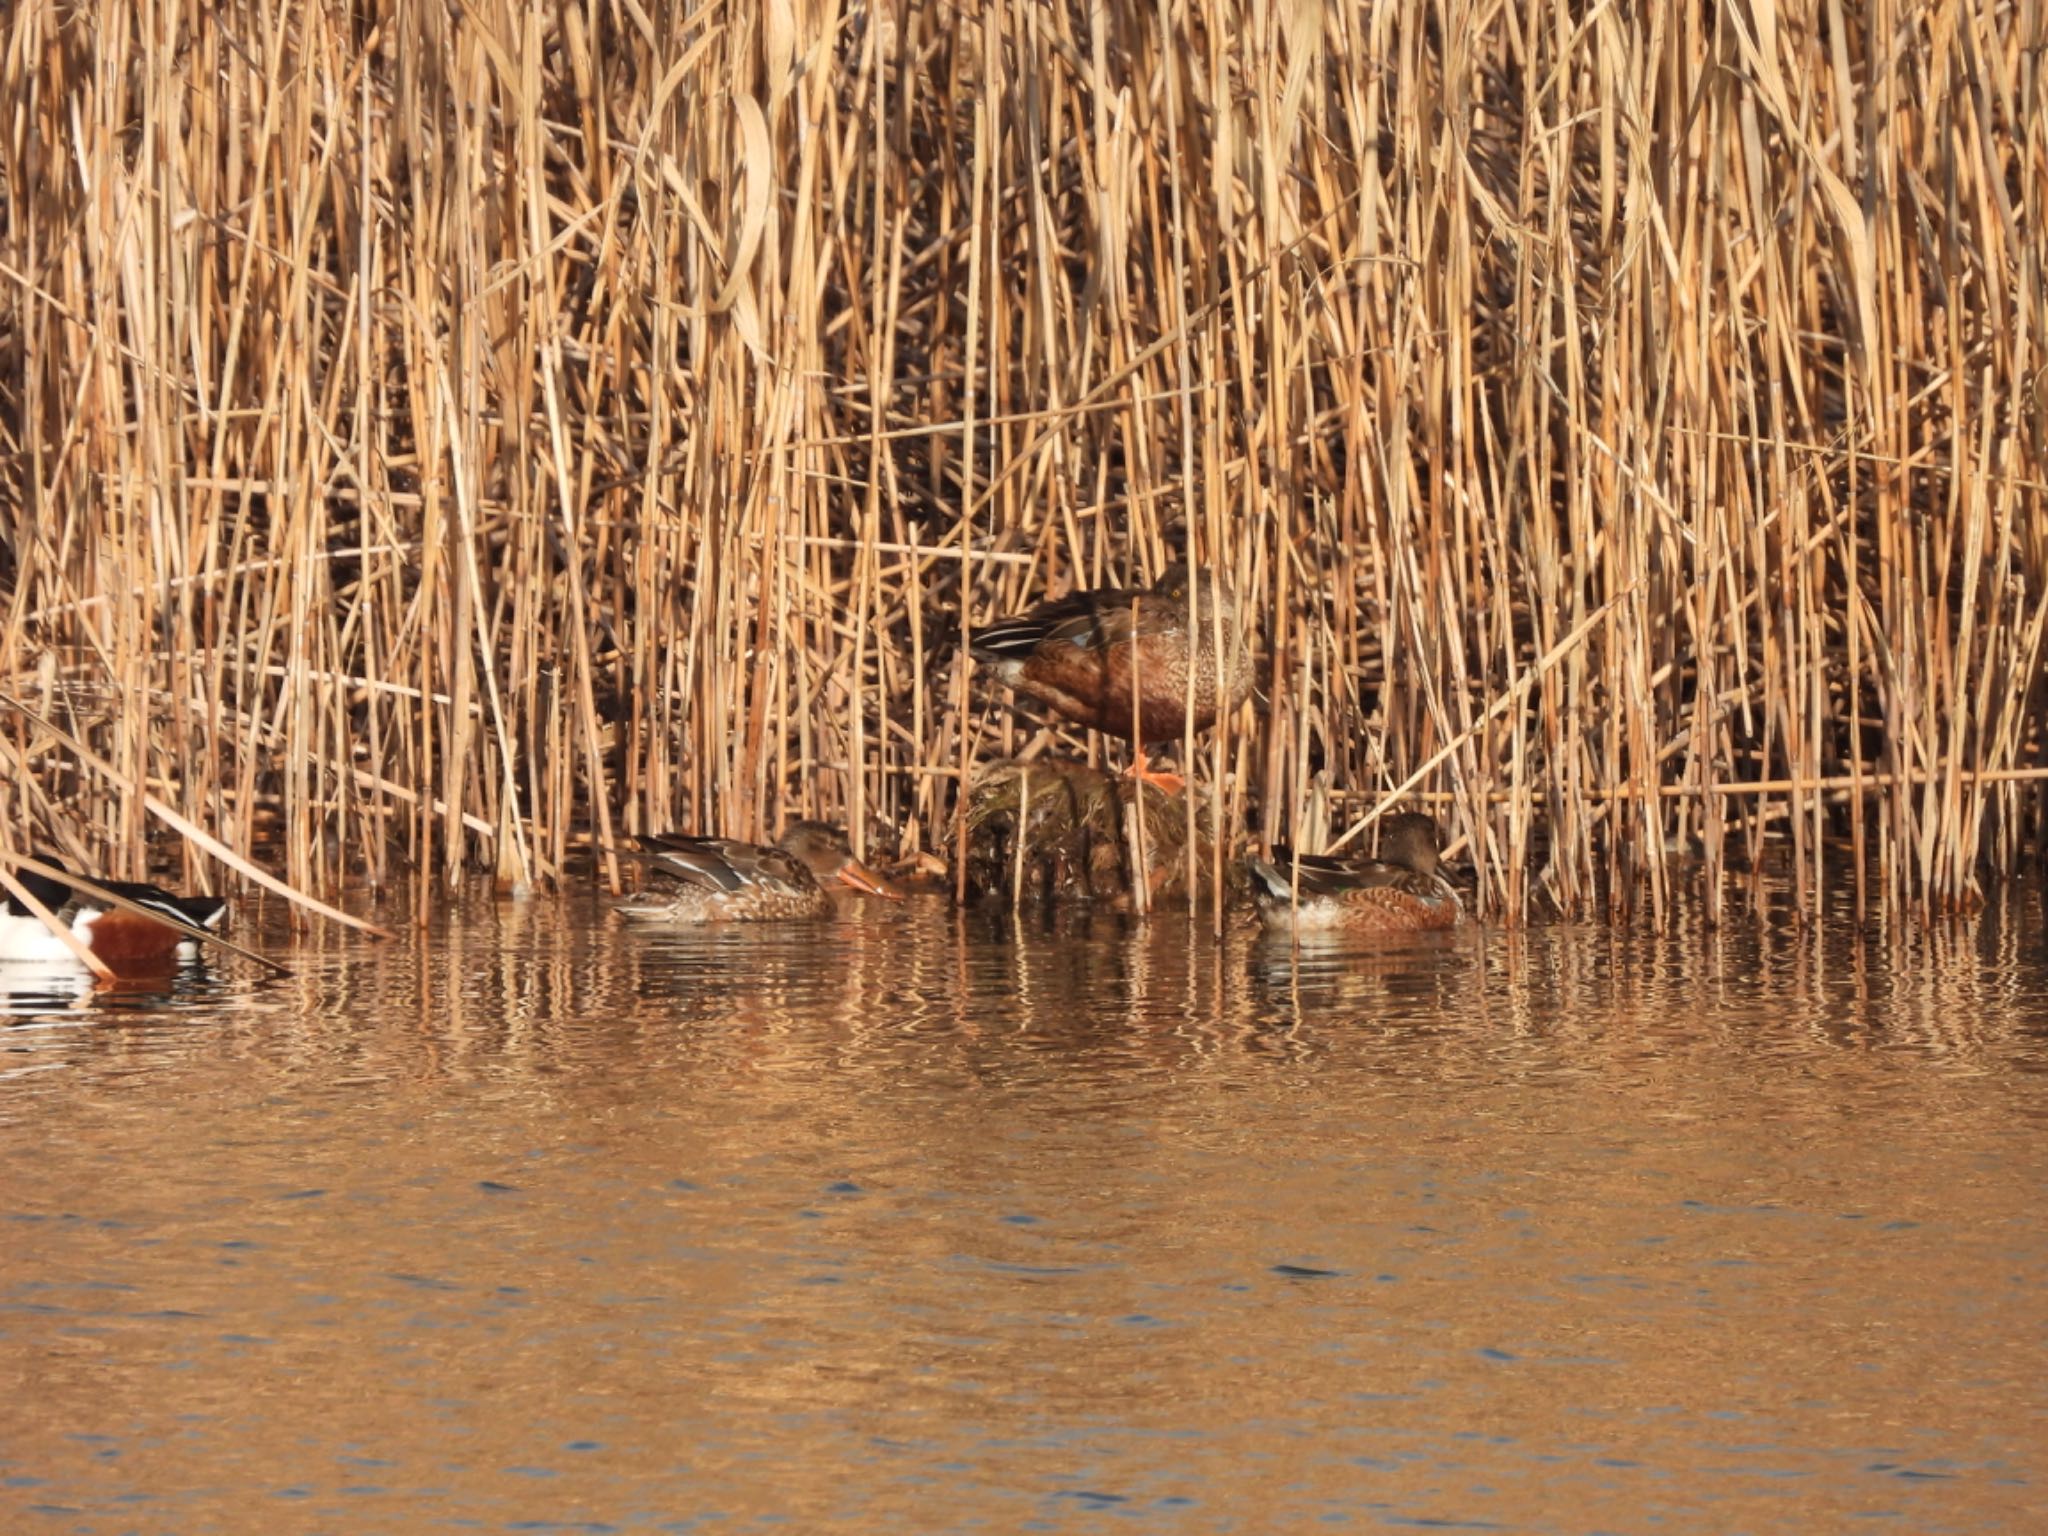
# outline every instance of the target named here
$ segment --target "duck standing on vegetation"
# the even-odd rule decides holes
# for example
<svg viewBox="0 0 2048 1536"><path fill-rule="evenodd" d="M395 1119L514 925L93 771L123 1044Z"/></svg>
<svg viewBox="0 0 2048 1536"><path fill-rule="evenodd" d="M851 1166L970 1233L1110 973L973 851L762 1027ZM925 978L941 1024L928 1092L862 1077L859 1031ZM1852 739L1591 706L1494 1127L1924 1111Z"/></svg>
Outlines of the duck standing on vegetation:
<svg viewBox="0 0 2048 1536"><path fill-rule="evenodd" d="M900 900L903 892L855 858L846 832L813 820L794 823L776 847L734 840L671 835L641 836L638 850L625 850L686 882L673 893L647 893L616 908L628 918L651 923L692 924L722 921L765 921L830 916L834 907L824 883L835 881L864 893Z"/></svg>
<svg viewBox="0 0 2048 1536"><path fill-rule="evenodd" d="M1078 724L1133 742L1139 753L1131 773L1178 790L1180 780L1144 771L1144 747L1181 738L1191 711L1194 730L1206 730L1224 713L1240 706L1251 693L1254 666L1238 630L1235 595L1221 577L1177 564L1151 589L1102 588L1074 592L993 624L972 636L970 655L994 663L998 678L1014 691L1033 697Z"/></svg>
<svg viewBox="0 0 2048 1536"><path fill-rule="evenodd" d="M1433 818L1417 812L1388 817L1384 825L1380 859L1358 859L1321 855L1299 855L1297 903L1296 856L1284 848L1275 848L1272 861L1251 858L1252 890L1262 918L1269 926L1393 933L1445 929L1455 926L1462 916L1462 901L1439 870L1440 832Z"/></svg>
<svg viewBox="0 0 2048 1536"><path fill-rule="evenodd" d="M218 931L225 919L229 903L218 896L179 896L151 883L97 880L99 887L159 916L145 915L76 895L69 885L52 877L24 870L14 878L117 975L149 975L197 952L193 930ZM9 895L0 895L0 962L79 964L74 953L44 922ZM38 860L54 870L64 867L44 854Z"/></svg>

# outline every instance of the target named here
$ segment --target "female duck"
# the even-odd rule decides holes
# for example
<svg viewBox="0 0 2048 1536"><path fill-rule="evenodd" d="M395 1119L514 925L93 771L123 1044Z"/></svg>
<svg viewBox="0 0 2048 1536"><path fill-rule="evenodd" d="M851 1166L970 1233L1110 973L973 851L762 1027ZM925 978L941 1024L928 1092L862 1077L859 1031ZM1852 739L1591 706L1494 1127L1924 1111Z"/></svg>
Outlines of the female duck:
<svg viewBox="0 0 2048 1536"><path fill-rule="evenodd" d="M834 908L825 883L835 882L872 895L901 900L902 891L855 859L846 832L812 820L795 823L776 847L734 840L668 835L640 837L637 856L685 882L673 893L648 893L619 905L618 910L629 918L647 922L690 924L724 921L764 921L829 916Z"/></svg>
<svg viewBox="0 0 2048 1536"><path fill-rule="evenodd" d="M1248 698L1254 681L1251 657L1238 632L1235 594L1220 577L1177 564L1152 589L1091 589L1043 603L974 634L969 653L994 664L997 677L1012 690L1035 698L1079 724L1144 746L1181 738L1191 708L1194 729L1205 730Z"/></svg>
<svg viewBox="0 0 2048 1536"><path fill-rule="evenodd" d="M1253 894L1262 918L1270 927L1398 933L1451 928L1460 921L1463 907L1457 892L1439 872L1440 832L1434 819L1418 812L1386 818L1379 859L1347 859L1341 856L1303 855L1298 860L1290 851L1276 847L1272 861L1250 859Z"/></svg>

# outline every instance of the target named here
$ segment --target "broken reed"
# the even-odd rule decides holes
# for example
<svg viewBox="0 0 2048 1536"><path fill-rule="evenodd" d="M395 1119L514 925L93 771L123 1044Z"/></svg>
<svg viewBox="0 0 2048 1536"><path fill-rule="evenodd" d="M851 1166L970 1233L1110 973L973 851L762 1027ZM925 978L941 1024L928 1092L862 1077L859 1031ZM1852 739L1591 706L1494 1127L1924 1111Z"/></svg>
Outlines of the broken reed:
<svg viewBox="0 0 2048 1536"><path fill-rule="evenodd" d="M1260 647L1263 702L1194 751L1215 825L1316 847L1405 786L1471 839L1489 907L1667 903L1678 850L1783 841L1807 903L1846 860L1863 901L1954 904L2041 835L2044 583L2041 243L2048 202L2038 3L1532 8L1503 4L884 5L309 4L15 0L0 38L0 690L91 751L0 703L0 840L65 832L126 873L165 806L313 888L403 864L548 878L589 838L668 826L753 834L814 814L911 851L947 843L964 775L1036 734L963 668L962 629L1068 585L1154 573L1185 537L1228 573Z"/></svg>

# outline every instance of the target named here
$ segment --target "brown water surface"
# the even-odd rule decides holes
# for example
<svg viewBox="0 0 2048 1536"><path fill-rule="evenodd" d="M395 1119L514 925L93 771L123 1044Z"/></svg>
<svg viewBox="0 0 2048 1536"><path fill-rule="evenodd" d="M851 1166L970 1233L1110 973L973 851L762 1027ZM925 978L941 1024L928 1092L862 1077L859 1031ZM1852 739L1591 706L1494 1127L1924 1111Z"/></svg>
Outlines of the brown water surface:
<svg viewBox="0 0 2048 1536"><path fill-rule="evenodd" d="M1300 1530L1437 1528L1527 1532L2048 1531L2048 947L2031 897L1966 927L1891 939L1738 924L1717 932L1485 931L1394 949L1292 948L1243 930L1218 941L1173 919L1009 925L920 900L810 927L644 938L588 898L499 905L478 898L416 944L256 935L297 970L275 982L223 965L150 993L12 994L0 1023L0 1532Z"/></svg>

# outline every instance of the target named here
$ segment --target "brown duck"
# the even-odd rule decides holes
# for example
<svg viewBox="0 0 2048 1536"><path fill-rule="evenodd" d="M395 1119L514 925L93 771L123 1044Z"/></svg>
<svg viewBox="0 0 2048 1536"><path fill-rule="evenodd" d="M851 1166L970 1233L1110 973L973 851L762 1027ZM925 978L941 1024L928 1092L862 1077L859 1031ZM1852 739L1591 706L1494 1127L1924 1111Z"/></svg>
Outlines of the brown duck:
<svg viewBox="0 0 2048 1536"><path fill-rule="evenodd" d="M1144 747L1181 738L1192 702L1193 728L1203 731L1249 696L1254 678L1251 656L1238 634L1234 593L1220 577L1177 563L1150 589L1101 588L1074 592L998 622L974 635L970 648L973 657L994 663L998 678L1014 691L1033 697L1077 723ZM1195 598L1192 626L1188 596L1192 580Z"/></svg>
<svg viewBox="0 0 2048 1536"><path fill-rule="evenodd" d="M1457 892L1439 872L1440 831L1431 816L1408 812L1385 819L1379 859L1303 854L1298 860L1298 897L1296 901L1295 857L1288 849L1275 848L1272 861L1250 859L1253 896L1264 921L1272 927L1394 933L1453 928L1461 919L1463 908Z"/></svg>
<svg viewBox="0 0 2048 1536"><path fill-rule="evenodd" d="M813 820L793 824L777 846L740 841L675 835L642 836L632 854L685 882L673 893L646 893L617 907L627 917L650 923L693 924L724 921L766 921L830 916L834 908L826 884L835 882L869 894L900 900L902 891L855 859L846 832Z"/></svg>

